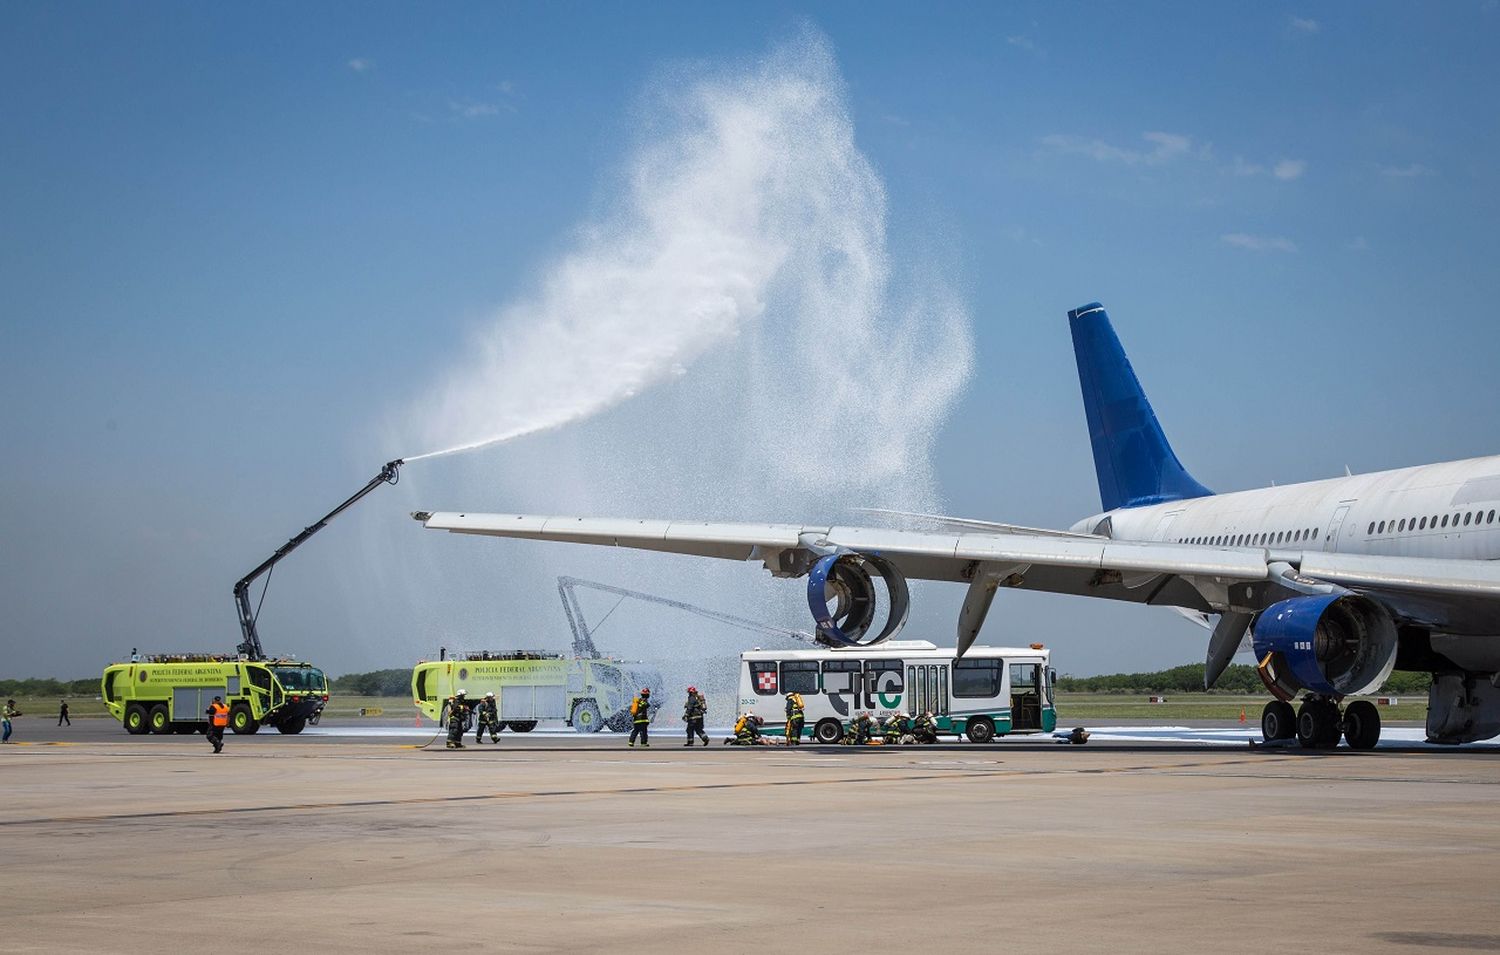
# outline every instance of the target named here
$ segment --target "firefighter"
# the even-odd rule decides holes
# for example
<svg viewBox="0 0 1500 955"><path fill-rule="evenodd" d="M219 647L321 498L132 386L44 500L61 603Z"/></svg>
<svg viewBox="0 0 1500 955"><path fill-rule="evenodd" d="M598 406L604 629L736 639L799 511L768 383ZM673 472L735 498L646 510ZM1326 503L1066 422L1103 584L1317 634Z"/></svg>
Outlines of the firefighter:
<svg viewBox="0 0 1500 955"><path fill-rule="evenodd" d="M734 739L725 741L736 745L757 745L761 744L760 727L763 721L752 712L746 712L740 716L734 727Z"/></svg>
<svg viewBox="0 0 1500 955"><path fill-rule="evenodd" d="M899 710L888 716L883 724L883 732L886 745L895 745L901 743L903 736L907 734L907 723L905 714Z"/></svg>
<svg viewBox="0 0 1500 955"><path fill-rule="evenodd" d="M797 691L789 691L786 695L786 745L800 745L805 715L803 699Z"/></svg>
<svg viewBox="0 0 1500 955"><path fill-rule="evenodd" d="M923 744L931 744L938 742L938 728L937 723L931 711L926 711L916 719L913 731L915 742Z"/></svg>
<svg viewBox="0 0 1500 955"><path fill-rule="evenodd" d="M845 734L843 743L853 745L863 745L868 743L871 738L872 721L869 714L860 714L850 725Z"/></svg>
<svg viewBox="0 0 1500 955"><path fill-rule="evenodd" d="M634 747L638 737L644 749L649 747L648 731L649 727L651 702L649 688L642 688L639 695L632 701L631 708L633 726L628 745Z"/></svg>
<svg viewBox="0 0 1500 955"><path fill-rule="evenodd" d="M476 734L476 744L482 743L483 737L487 727L490 731L492 743L498 743L498 734L501 729L494 692L487 692L482 700L478 703L475 716L477 729Z"/></svg>
<svg viewBox="0 0 1500 955"><path fill-rule="evenodd" d="M207 737L213 748L213 753L217 754L222 751L224 731L228 725L229 709L222 701L221 696L215 696L211 704L205 712L209 718Z"/></svg>
<svg viewBox="0 0 1500 955"><path fill-rule="evenodd" d="M470 714L470 708L466 698L466 690L460 689L448 701L448 735L446 749L465 749L462 740Z"/></svg>
<svg viewBox="0 0 1500 955"><path fill-rule="evenodd" d="M709 745L709 739L704 730L704 723L706 716L706 698L698 692L696 687L690 686L687 690L687 696L683 717L686 724L686 741L684 745L688 747L693 746L696 741L695 737L700 738L705 746Z"/></svg>

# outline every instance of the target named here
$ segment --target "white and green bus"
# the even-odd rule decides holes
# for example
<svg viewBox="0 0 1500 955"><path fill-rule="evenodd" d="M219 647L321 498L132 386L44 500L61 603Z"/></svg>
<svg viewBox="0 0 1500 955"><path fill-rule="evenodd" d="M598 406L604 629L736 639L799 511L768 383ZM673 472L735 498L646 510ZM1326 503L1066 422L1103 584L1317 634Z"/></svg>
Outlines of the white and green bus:
<svg viewBox="0 0 1500 955"><path fill-rule="evenodd" d="M941 733L965 737L974 742L988 742L998 735L1052 732L1057 724L1054 699L1055 673L1050 666L1050 651L1038 643L1026 648L972 647L960 661L952 648L938 648L928 641L889 641L867 648L796 650L754 650L741 653L738 707L764 718L766 735L785 735L784 695L795 690L805 701L803 736L824 743L839 742L851 721L866 713L878 721L900 710L912 717L931 710Z"/></svg>

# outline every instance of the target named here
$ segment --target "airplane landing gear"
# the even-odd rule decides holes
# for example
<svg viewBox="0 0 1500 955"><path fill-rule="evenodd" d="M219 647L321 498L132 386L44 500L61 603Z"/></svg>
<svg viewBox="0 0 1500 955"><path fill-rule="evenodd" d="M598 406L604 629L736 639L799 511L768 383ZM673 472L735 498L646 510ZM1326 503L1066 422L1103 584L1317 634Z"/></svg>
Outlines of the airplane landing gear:
<svg viewBox="0 0 1500 955"><path fill-rule="evenodd" d="M1343 709L1330 697L1306 697L1295 713L1290 703L1278 700L1265 704L1261 720L1263 736L1267 742L1279 742L1295 737L1301 746L1308 749L1334 749L1342 736L1352 749L1370 750L1378 744L1381 731L1380 717L1374 705L1367 700L1356 700Z"/></svg>
<svg viewBox="0 0 1500 955"><path fill-rule="evenodd" d="M1330 699L1322 697L1310 697L1303 702L1297 714L1297 739L1304 748L1315 749L1330 749L1335 748L1342 734L1342 720L1337 704Z"/></svg>
<svg viewBox="0 0 1500 955"><path fill-rule="evenodd" d="M1295 736L1297 723L1295 711L1290 703L1280 700L1273 700L1264 706L1261 722L1264 739L1268 742L1275 742L1290 739Z"/></svg>

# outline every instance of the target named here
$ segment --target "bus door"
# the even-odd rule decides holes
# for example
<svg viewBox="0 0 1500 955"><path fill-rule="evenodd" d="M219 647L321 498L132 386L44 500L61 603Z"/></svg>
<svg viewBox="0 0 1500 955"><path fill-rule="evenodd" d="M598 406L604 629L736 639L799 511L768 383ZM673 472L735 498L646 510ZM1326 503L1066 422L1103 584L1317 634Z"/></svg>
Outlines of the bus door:
<svg viewBox="0 0 1500 955"><path fill-rule="evenodd" d="M936 716L943 716L949 713L948 690L948 664L915 664L907 667L907 686L910 715L916 716L929 711Z"/></svg>
<svg viewBox="0 0 1500 955"><path fill-rule="evenodd" d="M1010 665L1012 724L1013 730L1038 730L1042 729L1041 706L1041 663L1014 663Z"/></svg>

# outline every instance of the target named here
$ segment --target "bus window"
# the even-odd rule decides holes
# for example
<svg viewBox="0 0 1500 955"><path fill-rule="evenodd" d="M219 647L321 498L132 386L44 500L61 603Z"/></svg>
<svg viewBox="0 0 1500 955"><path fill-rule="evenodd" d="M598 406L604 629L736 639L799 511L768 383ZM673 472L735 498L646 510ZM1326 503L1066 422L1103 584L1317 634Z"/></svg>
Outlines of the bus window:
<svg viewBox="0 0 1500 955"><path fill-rule="evenodd" d="M887 709L895 708L899 705L905 689L903 678L903 664L901 660L870 660L866 662L867 674L867 695L866 706L871 709L878 707Z"/></svg>
<svg viewBox="0 0 1500 955"><path fill-rule="evenodd" d="M752 687L757 695L765 696L778 695L777 661L753 661L749 663Z"/></svg>
<svg viewBox="0 0 1500 955"><path fill-rule="evenodd" d="M824 692L830 694L849 694L856 690L857 675L862 672L862 663L858 660L829 660L822 663L822 683Z"/></svg>
<svg viewBox="0 0 1500 955"><path fill-rule="evenodd" d="M957 698L992 698L1001 694L1003 661L995 659L965 659L954 661L952 677L952 695Z"/></svg>
<svg viewBox="0 0 1500 955"><path fill-rule="evenodd" d="M1012 664L1011 673L1012 693L1036 692L1040 668L1035 664Z"/></svg>
<svg viewBox="0 0 1500 955"><path fill-rule="evenodd" d="M783 693L815 694L819 693L819 665L817 661L808 660L804 661L781 661L781 680Z"/></svg>

